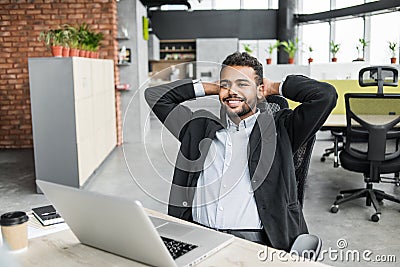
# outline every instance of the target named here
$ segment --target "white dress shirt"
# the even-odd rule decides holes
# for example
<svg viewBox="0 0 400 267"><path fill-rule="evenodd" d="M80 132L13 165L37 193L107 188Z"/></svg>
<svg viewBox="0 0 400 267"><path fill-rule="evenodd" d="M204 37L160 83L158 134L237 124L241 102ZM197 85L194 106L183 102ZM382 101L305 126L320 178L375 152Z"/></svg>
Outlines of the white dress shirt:
<svg viewBox="0 0 400 267"><path fill-rule="evenodd" d="M192 212L194 221L207 226L218 229L261 229L262 225L258 213L251 184L248 166L247 153L249 137L258 116L260 112L258 110L255 114L243 120L238 125L234 124L227 116L227 128L217 131L205 160L204 166L197 183L196 191L193 202ZM201 96L205 94L201 82L194 82L196 96Z"/></svg>

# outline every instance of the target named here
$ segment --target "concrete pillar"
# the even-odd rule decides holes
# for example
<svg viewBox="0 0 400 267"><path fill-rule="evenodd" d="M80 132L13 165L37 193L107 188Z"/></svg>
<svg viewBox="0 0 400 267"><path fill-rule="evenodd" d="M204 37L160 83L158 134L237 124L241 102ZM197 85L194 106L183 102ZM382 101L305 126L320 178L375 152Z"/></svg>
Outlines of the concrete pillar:
<svg viewBox="0 0 400 267"><path fill-rule="evenodd" d="M294 41L296 37L296 32L294 16L295 12L297 12L297 1L289 0L279 0L278 15L277 31L278 35L278 39L281 41L286 41L290 40ZM278 63L288 63L288 55L281 46L278 52Z"/></svg>
<svg viewBox="0 0 400 267"><path fill-rule="evenodd" d="M121 103L123 120L129 120L133 126L129 127L124 126L123 130L124 138L123 142L133 142L142 141L148 129L146 126L145 121L149 113L148 107L144 100L143 93L148 77L148 46L147 42L143 37L143 17L147 17L147 10L139 0L132 1L118 1L118 31L121 36L124 27L128 38L123 38L118 40L120 49L123 45L131 50L131 62L129 65L119 66L120 83L129 83L132 90L121 93Z"/></svg>

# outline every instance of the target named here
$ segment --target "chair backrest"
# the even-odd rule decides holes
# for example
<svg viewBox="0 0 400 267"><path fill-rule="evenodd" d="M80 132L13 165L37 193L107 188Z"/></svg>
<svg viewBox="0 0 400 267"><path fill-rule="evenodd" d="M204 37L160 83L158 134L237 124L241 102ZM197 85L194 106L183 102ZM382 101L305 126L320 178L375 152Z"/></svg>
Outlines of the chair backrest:
<svg viewBox="0 0 400 267"><path fill-rule="evenodd" d="M365 67L359 71L359 85L362 87L377 86L377 94L383 94L383 86L391 86L396 87L398 83L398 72L397 68L389 66L372 66L370 67Z"/></svg>
<svg viewBox="0 0 400 267"><path fill-rule="evenodd" d="M303 206L304 199L304 195L306 180L308 173L311 156L315 141L315 134L310 139L299 148L293 156L294 165L297 184L298 197L299 203ZM277 112L282 109L288 108L289 106L287 101L284 97L277 95L269 95L264 102L259 103L257 106L261 111L267 110L273 113Z"/></svg>
<svg viewBox="0 0 400 267"><path fill-rule="evenodd" d="M400 138L400 94L385 94L345 93L346 117L347 126L346 131L346 140L345 151L352 156L358 159L368 161L372 164L370 168L378 168L381 162L393 159L400 156L400 150L398 146L393 144ZM379 179L379 177L370 177L374 180ZM371 175L375 173L371 170Z"/></svg>

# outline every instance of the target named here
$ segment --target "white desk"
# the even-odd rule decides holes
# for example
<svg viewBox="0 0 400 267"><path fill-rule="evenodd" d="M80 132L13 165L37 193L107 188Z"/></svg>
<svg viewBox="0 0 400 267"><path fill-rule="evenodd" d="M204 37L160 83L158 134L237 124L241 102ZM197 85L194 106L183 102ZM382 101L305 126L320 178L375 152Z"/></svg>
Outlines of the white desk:
<svg viewBox="0 0 400 267"><path fill-rule="evenodd" d="M81 244L70 230L66 230L46 236L29 240L28 251L13 255L17 261L23 266L94 266L146 266L140 263ZM293 266L327 266L321 263L312 262L302 259L297 262L293 262L289 256L287 262L283 262L279 260L277 254L274 255L274 261L270 262L269 260L261 261L258 256L260 250L265 250L265 247L236 237L232 243L220 251L201 262L198 266L269 266L282 266L287 265L289 261ZM149 214L182 222L182 221L154 211L148 211ZM268 252L275 251L275 253L280 251L274 249L268 248Z"/></svg>
<svg viewBox="0 0 400 267"><path fill-rule="evenodd" d="M326 121L322 127L326 129L331 128L337 128L337 129L341 128L345 131L347 124L346 119L346 115L344 114L331 114ZM359 115L359 117L367 122L372 123L378 123L378 124L392 121L393 120L399 116L400 115Z"/></svg>
<svg viewBox="0 0 400 267"><path fill-rule="evenodd" d="M344 114L331 114L325 122L323 126L323 128L336 127L345 129L346 125L346 115Z"/></svg>

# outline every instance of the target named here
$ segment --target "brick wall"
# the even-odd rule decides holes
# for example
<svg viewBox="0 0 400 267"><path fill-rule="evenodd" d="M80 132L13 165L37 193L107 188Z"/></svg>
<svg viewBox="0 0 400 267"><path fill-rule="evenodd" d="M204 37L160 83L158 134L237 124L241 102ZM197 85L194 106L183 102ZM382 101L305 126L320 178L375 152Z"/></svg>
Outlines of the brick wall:
<svg viewBox="0 0 400 267"><path fill-rule="evenodd" d="M115 0L0 0L0 133L0 148L24 148L33 147L28 68L28 57L47 57L52 55L38 39L39 33L50 28L54 28L65 23L73 25L85 22L95 31L103 32L105 38L100 49L100 58L113 59L116 63L118 44L115 38L117 33L117 8ZM121 144L121 126L120 93L116 91L116 96L118 139L118 144ZM119 82L118 69L115 65L115 83Z"/></svg>

